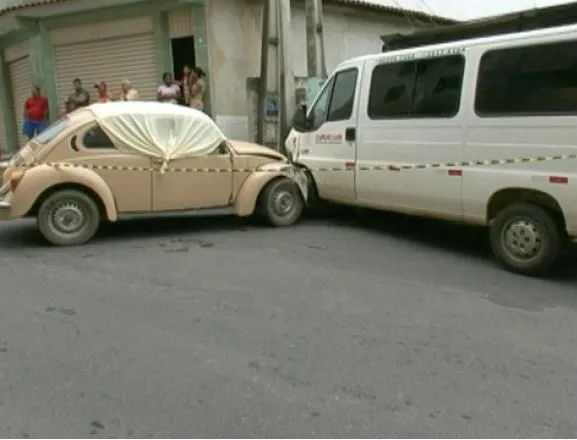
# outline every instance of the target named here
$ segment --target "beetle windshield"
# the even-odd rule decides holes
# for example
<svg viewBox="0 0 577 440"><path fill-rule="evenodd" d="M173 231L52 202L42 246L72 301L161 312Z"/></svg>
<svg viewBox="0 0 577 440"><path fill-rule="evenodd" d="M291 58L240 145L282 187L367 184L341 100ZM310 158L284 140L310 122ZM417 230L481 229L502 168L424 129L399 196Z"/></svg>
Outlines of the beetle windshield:
<svg viewBox="0 0 577 440"><path fill-rule="evenodd" d="M40 133L33 139L34 143L41 145L45 145L51 141L69 126L70 122L69 117L65 117L50 125L50 126Z"/></svg>

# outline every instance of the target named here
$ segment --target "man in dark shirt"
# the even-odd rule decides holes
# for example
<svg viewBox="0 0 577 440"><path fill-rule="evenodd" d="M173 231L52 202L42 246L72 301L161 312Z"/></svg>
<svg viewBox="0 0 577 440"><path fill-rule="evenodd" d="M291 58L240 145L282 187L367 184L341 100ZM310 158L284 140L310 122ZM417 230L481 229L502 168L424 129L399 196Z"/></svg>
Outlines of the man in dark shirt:
<svg viewBox="0 0 577 440"><path fill-rule="evenodd" d="M90 95L88 91L83 88L82 83L80 79L76 78L73 82L74 92L70 95L69 100L75 103L76 107L84 107L90 105Z"/></svg>

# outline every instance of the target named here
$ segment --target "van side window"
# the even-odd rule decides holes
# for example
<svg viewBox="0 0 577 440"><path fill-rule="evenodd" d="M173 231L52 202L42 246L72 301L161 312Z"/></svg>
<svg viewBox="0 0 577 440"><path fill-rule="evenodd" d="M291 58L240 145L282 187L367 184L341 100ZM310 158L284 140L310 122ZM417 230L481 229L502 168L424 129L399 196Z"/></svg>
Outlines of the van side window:
<svg viewBox="0 0 577 440"><path fill-rule="evenodd" d="M372 74L368 106L368 114L371 119L426 118L451 118L459 112L465 61L464 57L460 55L449 56L388 64L383 64L375 67Z"/></svg>
<svg viewBox="0 0 577 440"><path fill-rule="evenodd" d="M568 115L577 113L577 41L543 44L489 51L482 56L479 69L474 111L481 117L499 116L503 117L520 115Z"/></svg>
<svg viewBox="0 0 577 440"><path fill-rule="evenodd" d="M413 85L416 63L412 61L399 63L377 65L372 74L368 104L368 114L371 119L406 118L409 114L412 97Z"/></svg>
<svg viewBox="0 0 577 440"><path fill-rule="evenodd" d="M320 96L317 99L314 105L309 114L310 121L312 130L315 131L322 126L322 125L326 120L329 103L329 99L334 85L334 78L335 77L331 78L322 91Z"/></svg>
<svg viewBox="0 0 577 440"><path fill-rule="evenodd" d="M409 117L416 118L450 118L456 115L459 111L465 63L464 57L459 55L421 60L417 63L417 68L415 85L412 108Z"/></svg>
<svg viewBox="0 0 577 440"><path fill-rule="evenodd" d="M357 69L351 69L336 73L333 91L329 107L327 121L341 121L350 119L353 111L357 79Z"/></svg>
<svg viewBox="0 0 577 440"><path fill-rule="evenodd" d="M102 149L112 149L116 148L113 142L108 136L101 128L97 126L87 131L84 136L82 140L82 144L87 148Z"/></svg>

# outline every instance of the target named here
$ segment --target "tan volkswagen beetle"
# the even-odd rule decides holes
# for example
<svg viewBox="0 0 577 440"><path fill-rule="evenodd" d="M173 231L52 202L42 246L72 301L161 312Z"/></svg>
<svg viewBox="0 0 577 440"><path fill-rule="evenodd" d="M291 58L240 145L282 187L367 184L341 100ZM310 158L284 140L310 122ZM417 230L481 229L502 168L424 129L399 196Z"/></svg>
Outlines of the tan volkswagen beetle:
<svg viewBox="0 0 577 440"><path fill-rule="evenodd" d="M115 102L90 106L76 111L56 122L26 145L6 166L0 190L0 219L5 220L36 216L40 232L49 242L56 245L77 245L90 241L102 221L115 222L119 219L149 214L226 215L248 216L258 213L274 226L290 226L300 218L307 198L307 177L279 152L255 144L228 140L214 122L204 113L186 107L156 102Z"/></svg>

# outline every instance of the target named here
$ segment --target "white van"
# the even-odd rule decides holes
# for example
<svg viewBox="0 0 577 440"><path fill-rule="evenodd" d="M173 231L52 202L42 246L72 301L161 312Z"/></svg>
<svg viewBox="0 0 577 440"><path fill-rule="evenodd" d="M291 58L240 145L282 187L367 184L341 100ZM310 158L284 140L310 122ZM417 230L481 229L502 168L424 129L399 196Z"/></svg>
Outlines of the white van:
<svg viewBox="0 0 577 440"><path fill-rule="evenodd" d="M297 113L286 146L294 161L309 169L312 188L323 201L491 226L491 246L496 256L508 269L521 273L536 275L548 269L558 260L569 240L577 235L577 127L577 25L400 50L353 59L342 63L326 82L310 109L302 108ZM444 165L425 169L397 170L402 166L440 164ZM526 161L541 156L564 156L555 160ZM485 163L503 159L519 159L519 163ZM381 165L385 170L364 170ZM465 163L483 160L483 165Z"/></svg>

